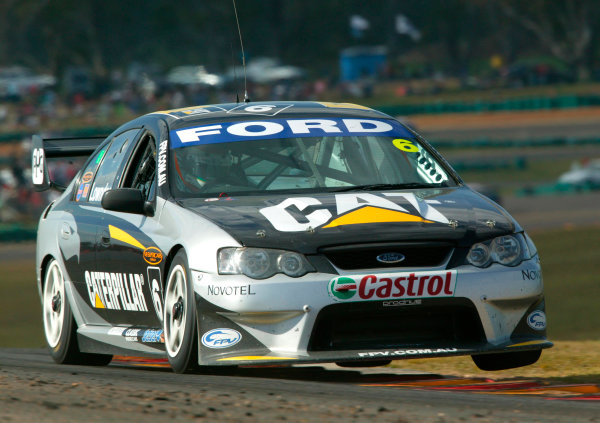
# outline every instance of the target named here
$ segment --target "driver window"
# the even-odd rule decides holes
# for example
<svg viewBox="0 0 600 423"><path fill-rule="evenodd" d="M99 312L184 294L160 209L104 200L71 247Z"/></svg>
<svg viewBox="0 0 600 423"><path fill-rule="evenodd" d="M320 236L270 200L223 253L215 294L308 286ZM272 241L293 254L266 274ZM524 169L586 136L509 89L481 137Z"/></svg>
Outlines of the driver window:
<svg viewBox="0 0 600 423"><path fill-rule="evenodd" d="M146 134L140 141L128 170L127 174L124 180L123 187L128 188L135 188L141 190L145 199L150 201L154 199L156 191L156 184L155 180L156 168L156 147L154 138L150 134Z"/></svg>

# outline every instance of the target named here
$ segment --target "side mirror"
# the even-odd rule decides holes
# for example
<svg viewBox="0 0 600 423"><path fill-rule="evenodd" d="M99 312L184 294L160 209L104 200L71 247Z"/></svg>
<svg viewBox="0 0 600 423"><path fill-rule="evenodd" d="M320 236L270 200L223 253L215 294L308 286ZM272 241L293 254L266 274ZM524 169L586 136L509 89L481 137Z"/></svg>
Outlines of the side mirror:
<svg viewBox="0 0 600 423"><path fill-rule="evenodd" d="M103 196L101 202L102 207L107 210L146 215L145 204L145 200L140 190L132 188L119 188L106 191Z"/></svg>

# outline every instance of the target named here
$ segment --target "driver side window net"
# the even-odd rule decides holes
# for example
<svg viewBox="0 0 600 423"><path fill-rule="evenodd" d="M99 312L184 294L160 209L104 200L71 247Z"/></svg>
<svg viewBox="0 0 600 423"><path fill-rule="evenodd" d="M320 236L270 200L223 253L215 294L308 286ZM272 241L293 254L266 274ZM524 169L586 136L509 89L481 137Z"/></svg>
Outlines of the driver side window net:
<svg viewBox="0 0 600 423"><path fill-rule="evenodd" d="M146 200L151 200L155 197L156 151L155 140L150 134L146 134L142 139L136 151L123 185L123 187L139 189Z"/></svg>

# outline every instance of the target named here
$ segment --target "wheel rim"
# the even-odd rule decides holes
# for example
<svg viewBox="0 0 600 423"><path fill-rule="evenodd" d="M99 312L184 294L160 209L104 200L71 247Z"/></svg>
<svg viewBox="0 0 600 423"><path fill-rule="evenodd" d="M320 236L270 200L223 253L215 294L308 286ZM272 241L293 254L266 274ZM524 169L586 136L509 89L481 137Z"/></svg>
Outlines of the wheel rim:
<svg viewBox="0 0 600 423"><path fill-rule="evenodd" d="M54 348L58 344L60 339L64 320L65 299L64 280L63 275L57 262L53 261L48 268L45 279L43 298L43 313L45 334L49 347Z"/></svg>
<svg viewBox="0 0 600 423"><path fill-rule="evenodd" d="M176 356L180 349L184 338L186 327L186 321L188 305L187 300L187 291L186 274L185 270L181 265L177 265L173 269L169 278L165 294L164 327L166 349L170 357Z"/></svg>

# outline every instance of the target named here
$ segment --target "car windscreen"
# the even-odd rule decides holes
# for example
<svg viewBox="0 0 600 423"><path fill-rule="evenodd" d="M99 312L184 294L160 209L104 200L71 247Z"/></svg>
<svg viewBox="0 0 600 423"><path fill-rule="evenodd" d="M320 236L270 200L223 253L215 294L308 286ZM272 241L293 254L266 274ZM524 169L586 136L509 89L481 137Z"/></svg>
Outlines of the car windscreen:
<svg viewBox="0 0 600 423"><path fill-rule="evenodd" d="M172 193L177 197L209 197L223 195L256 195L279 192L292 193L323 191L347 191L365 189L393 189L456 186L455 181L427 148L418 141L414 134L396 121L388 119L330 118L324 119L312 118L308 119L275 119L260 121L234 121L180 129L171 131L170 182Z"/></svg>

